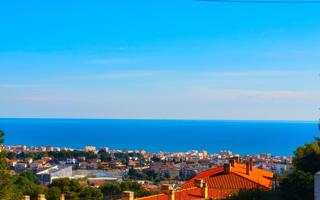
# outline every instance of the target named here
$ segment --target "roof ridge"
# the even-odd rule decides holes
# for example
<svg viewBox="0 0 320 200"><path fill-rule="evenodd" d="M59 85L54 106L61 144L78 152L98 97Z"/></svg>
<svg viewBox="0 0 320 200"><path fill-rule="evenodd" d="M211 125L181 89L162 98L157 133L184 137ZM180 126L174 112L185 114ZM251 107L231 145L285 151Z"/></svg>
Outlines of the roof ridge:
<svg viewBox="0 0 320 200"><path fill-rule="evenodd" d="M159 194L152 195L138 198L135 199L140 200L141 200L150 198L160 196L165 196L167 195L163 193L159 193ZM188 188L183 188L176 190L174 190L175 193L186 192L184 191L196 189L199 187L194 187L196 186Z"/></svg>
<svg viewBox="0 0 320 200"><path fill-rule="evenodd" d="M165 195L164 196L166 195L163 193L158 193L160 194L156 194L148 196L135 198L137 200L141 200L154 197L159 196Z"/></svg>

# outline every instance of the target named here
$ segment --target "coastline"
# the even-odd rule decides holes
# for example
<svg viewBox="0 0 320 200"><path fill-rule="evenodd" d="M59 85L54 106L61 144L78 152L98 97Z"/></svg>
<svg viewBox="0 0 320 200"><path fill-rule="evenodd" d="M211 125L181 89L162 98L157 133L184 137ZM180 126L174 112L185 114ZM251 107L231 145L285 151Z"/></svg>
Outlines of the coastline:
<svg viewBox="0 0 320 200"><path fill-rule="evenodd" d="M298 146L313 140L313 137L317 135L317 122L307 121L308 122L278 121L205 120L143 120L97 119L26 119L0 118L0 126L6 131L6 136L5 145L11 145L22 144L30 146L51 146L68 147L80 149L88 145L93 145L99 147L107 146L113 149L134 149L139 150L143 149L152 152L164 151L165 152L184 152L194 149L205 149L209 152L217 152L221 150L229 150L242 154L240 155L263 153L271 153L274 155L292 155L294 149Z"/></svg>

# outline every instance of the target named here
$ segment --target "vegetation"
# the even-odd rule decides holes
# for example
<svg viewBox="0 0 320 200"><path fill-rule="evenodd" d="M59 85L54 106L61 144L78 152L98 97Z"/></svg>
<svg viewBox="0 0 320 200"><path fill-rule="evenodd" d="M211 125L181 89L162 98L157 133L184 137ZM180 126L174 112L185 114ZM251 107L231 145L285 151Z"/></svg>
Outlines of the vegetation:
<svg viewBox="0 0 320 200"><path fill-rule="evenodd" d="M298 147L294 153L293 166L294 168L291 173L279 180L280 184L279 188L275 191L251 190L242 190L236 195L230 198L230 200L257 200L272 199L295 200L314 200L314 173L320 170L320 138L316 137L314 142L305 144L305 145Z"/></svg>
<svg viewBox="0 0 320 200"><path fill-rule="evenodd" d="M312 174L313 174L320 170L320 137L316 137L315 140L317 141L310 143L308 143L303 146L298 147L295 152L294 151L295 156L293 160L293 163L296 169L301 171L308 172Z"/></svg>
<svg viewBox="0 0 320 200"><path fill-rule="evenodd" d="M147 170L139 171L133 168L130 168L127 175L127 178L133 180L147 180L155 182L153 183L157 183L164 179L159 175L161 174L157 173L153 170Z"/></svg>
<svg viewBox="0 0 320 200"><path fill-rule="evenodd" d="M147 180L151 181L155 184L161 183L159 182L165 180L173 179L177 181L185 181L195 176L196 174L196 173L186 176L180 173L179 175L173 178L167 173L161 173L163 174L157 173L153 170L147 169L141 170L137 170L133 168L130 168L127 175L126 176L127 179L134 180Z"/></svg>
<svg viewBox="0 0 320 200"><path fill-rule="evenodd" d="M308 172L300 171L294 171L291 173L286 177L285 177L281 183L281 187L280 187L282 194L283 199L289 200L299 200L303 199L308 200L313 200L314 198L314 179L312 174Z"/></svg>
<svg viewBox="0 0 320 200"><path fill-rule="evenodd" d="M53 158L54 160L59 161L65 160L68 158L76 158L83 157L87 159L98 159L98 155L93 152L88 152L74 150L74 151L61 150L63 151L59 151L39 152L22 152L18 154L11 152L8 153L8 158L11 159L23 159L27 158L40 159L45 156L49 156Z"/></svg>
<svg viewBox="0 0 320 200"><path fill-rule="evenodd" d="M238 194L234 196L232 196L227 200L281 200L281 193L278 191L267 191L263 189L255 188L257 189L250 189L240 190Z"/></svg>
<svg viewBox="0 0 320 200"><path fill-rule="evenodd" d="M101 191L102 190L96 189L98 188L91 187L85 184L85 185L79 184L81 183L77 180L72 180L67 178L64 178L60 179L56 179L48 186L47 197L48 200L54 200L62 194L64 194L66 199L71 200L92 199L101 200L103 199L103 195Z"/></svg>
<svg viewBox="0 0 320 200"><path fill-rule="evenodd" d="M123 191L128 191L126 190L132 191L135 193L135 197L140 197L152 195L158 193L158 191L149 191L143 188L139 183L131 181L125 181L121 183L105 183L101 188L101 190L104 195L106 199L114 200L115 199L119 199Z"/></svg>
<svg viewBox="0 0 320 200"><path fill-rule="evenodd" d="M16 192L16 188L14 184L15 180L14 177L7 168L6 157L6 153L3 151L1 151L0 154L0 199L3 200L12 200L19 199L21 196L21 194L15 194ZM4 140L4 132L0 130L0 145L3 144Z"/></svg>
<svg viewBox="0 0 320 200"><path fill-rule="evenodd" d="M320 138L316 137L314 142L305 144L305 145L298 147L294 153L295 155L293 160L294 170L286 177L280 182L280 187L282 194L283 199L297 200L299 199L310 200L314 199L314 174L320 170Z"/></svg>

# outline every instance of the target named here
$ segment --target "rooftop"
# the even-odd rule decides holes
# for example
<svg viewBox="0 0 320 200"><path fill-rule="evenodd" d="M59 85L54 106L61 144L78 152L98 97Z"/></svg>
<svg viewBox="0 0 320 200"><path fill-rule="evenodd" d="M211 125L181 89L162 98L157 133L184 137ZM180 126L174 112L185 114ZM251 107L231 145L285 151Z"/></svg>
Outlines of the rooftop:
<svg viewBox="0 0 320 200"><path fill-rule="evenodd" d="M232 163L207 170L200 173L191 179L182 184L182 189L177 190L173 191L174 195L174 199L180 200L189 200L205 198L203 196L204 187L206 187L207 191L207 197L212 198L221 198L229 196L237 192L241 189L262 188L267 190L272 188L272 183L273 173L271 172L253 167L253 163L249 164L250 163L245 164L241 163L233 162ZM141 198L137 198L137 200L171 200L170 195L163 193L160 194ZM199 180L201 180L201 183L199 187ZM203 186L203 182L207 186Z"/></svg>

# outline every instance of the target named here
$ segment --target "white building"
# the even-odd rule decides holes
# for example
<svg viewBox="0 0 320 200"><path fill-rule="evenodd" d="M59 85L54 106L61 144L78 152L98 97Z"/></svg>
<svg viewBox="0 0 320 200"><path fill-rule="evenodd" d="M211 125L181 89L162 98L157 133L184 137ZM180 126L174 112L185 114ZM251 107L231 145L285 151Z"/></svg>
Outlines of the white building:
<svg viewBox="0 0 320 200"><path fill-rule="evenodd" d="M72 166L69 166L57 165L52 167L41 171L37 173L36 174L37 178L38 177L42 184L49 184L51 183L53 179L62 178L72 178Z"/></svg>

